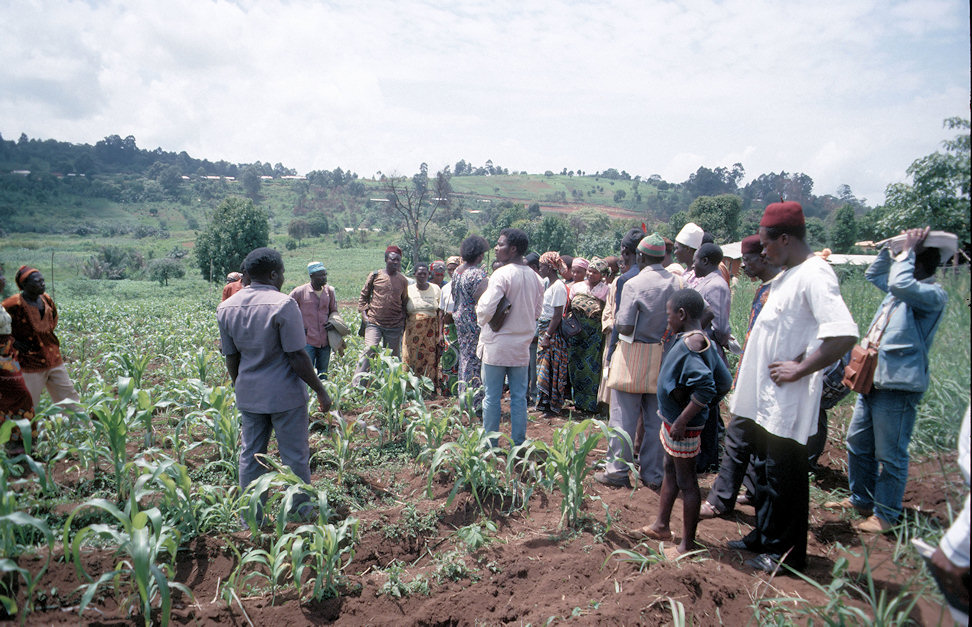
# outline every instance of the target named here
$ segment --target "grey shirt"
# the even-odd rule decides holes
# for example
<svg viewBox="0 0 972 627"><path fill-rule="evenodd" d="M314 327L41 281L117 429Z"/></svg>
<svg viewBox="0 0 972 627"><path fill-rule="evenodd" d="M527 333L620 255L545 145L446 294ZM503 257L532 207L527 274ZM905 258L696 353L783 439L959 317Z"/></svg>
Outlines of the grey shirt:
<svg viewBox="0 0 972 627"><path fill-rule="evenodd" d="M730 323L731 292L729 287L717 269L698 279L694 289L699 292L714 314L709 335L720 347L727 343L731 332Z"/></svg>
<svg viewBox="0 0 972 627"><path fill-rule="evenodd" d="M293 369L285 353L300 351L305 345L303 320L296 302L289 296L280 292L272 286L254 283L238 292L217 307L217 316L223 355L240 354L239 373L235 384L237 409L253 413L274 413L290 410L306 404L308 399L307 387Z"/></svg>
<svg viewBox="0 0 972 627"><path fill-rule="evenodd" d="M658 263L642 269L638 275L625 282L623 291L618 307L616 319L616 327L635 325L634 340L638 342L659 343L667 327L667 318L666 305L669 298L679 289L680 280Z"/></svg>

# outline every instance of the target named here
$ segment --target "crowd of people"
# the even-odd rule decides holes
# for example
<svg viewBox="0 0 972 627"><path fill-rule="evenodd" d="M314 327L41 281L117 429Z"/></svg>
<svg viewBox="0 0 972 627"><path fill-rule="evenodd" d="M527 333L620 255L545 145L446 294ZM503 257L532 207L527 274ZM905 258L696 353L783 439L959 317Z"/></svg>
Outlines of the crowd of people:
<svg viewBox="0 0 972 627"><path fill-rule="evenodd" d="M742 240L742 269L758 285L741 349L730 331L731 278L720 247L697 224L687 224L673 240L634 227L619 241L619 255L588 259L532 250L522 229L503 229L494 246L491 272L482 267L491 245L477 234L464 239L456 256L414 265L411 279L402 273L402 250L393 245L385 249L385 267L369 273L358 300L364 347L353 376L360 383L378 346L385 346L416 374L432 380L435 394L456 396L467 418L480 420L488 435L500 431L502 397L508 392L512 443L519 445L527 439L529 406L543 419L604 411L615 431L596 481L610 487L631 487L630 472L661 497L658 517L640 530L648 538L671 540L670 518L677 496L683 497L683 530L673 552L695 551L698 521L727 514L744 499L756 508L754 530L728 546L754 554L747 564L771 573L783 563L798 571L806 567L810 467L820 453L826 421L823 391L858 342L859 330L842 298L836 273L807 243L804 213L795 201L767 205L757 233ZM250 253L227 287L217 311L221 343L242 418L241 486L245 486L267 470L257 462L275 431L284 463L309 482L308 388L315 392L322 412L332 404L324 386L332 350L340 350L348 332L322 262L307 265L308 282L283 295L284 263L277 251L263 247ZM873 384L858 397L847 437L850 498L826 504L862 513L861 532L883 533L900 519L908 466L908 448L920 398L929 385L928 355L948 297L933 276L948 246L928 244L928 228L906 231L895 249L884 247L865 277L886 295L860 345L876 355ZM57 347L57 311L38 270L24 266L15 275L20 293L3 301L0 317L0 410L5 418L32 418L45 387L54 401L79 401ZM968 528L963 538L949 537L947 563L968 569ZM701 498L697 474L719 470L706 501ZM729 373L728 350L741 352L736 373ZM727 397L729 425L722 423L720 404Z"/></svg>

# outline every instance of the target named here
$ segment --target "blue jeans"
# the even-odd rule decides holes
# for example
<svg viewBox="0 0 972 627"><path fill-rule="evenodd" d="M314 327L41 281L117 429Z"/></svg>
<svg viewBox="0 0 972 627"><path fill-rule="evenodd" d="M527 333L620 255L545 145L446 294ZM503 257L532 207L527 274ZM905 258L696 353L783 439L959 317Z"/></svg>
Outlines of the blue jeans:
<svg viewBox="0 0 972 627"><path fill-rule="evenodd" d="M483 403L483 425L486 432L494 432L499 430L501 407L501 398L503 393L504 381L508 382L510 394L511 424L511 434L514 445L520 445L526 438L527 410L527 402L526 398L528 379L528 366L511 367L505 366L496 366L483 363L481 372L485 391Z"/></svg>
<svg viewBox="0 0 972 627"><path fill-rule="evenodd" d="M323 379L327 378L326 374L328 369L331 352L330 346L321 347L317 347L307 344L304 350L308 355L317 373L319 378Z"/></svg>
<svg viewBox="0 0 972 627"><path fill-rule="evenodd" d="M875 515L889 523L896 523L902 511L902 500L907 479L909 461L908 448L916 417L917 407L923 393L873 389L869 394L858 397L853 416L847 431L848 472L852 503L859 508L865 509L874 508Z"/></svg>

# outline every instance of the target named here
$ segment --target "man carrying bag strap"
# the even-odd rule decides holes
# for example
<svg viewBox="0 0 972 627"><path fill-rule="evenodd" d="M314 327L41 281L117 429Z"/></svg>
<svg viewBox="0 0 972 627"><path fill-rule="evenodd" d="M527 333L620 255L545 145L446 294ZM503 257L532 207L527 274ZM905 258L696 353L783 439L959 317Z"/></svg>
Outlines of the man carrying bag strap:
<svg viewBox="0 0 972 627"><path fill-rule="evenodd" d="M611 390L610 426L624 431L634 442L639 422L643 425L645 434L638 453L641 481L655 490L660 487L663 477L663 450L657 434L661 425L657 412L657 401L655 394L663 347L661 343L667 327L666 301L681 287L678 278L666 270L662 264L665 253L664 240L659 234L650 234L637 243L637 263L641 271L625 283L617 311L616 324L619 340L611 357L607 385ZM628 470L633 458L630 444L615 436L608 445L608 461L603 472L595 473L595 479L602 484L616 487L629 486Z"/></svg>

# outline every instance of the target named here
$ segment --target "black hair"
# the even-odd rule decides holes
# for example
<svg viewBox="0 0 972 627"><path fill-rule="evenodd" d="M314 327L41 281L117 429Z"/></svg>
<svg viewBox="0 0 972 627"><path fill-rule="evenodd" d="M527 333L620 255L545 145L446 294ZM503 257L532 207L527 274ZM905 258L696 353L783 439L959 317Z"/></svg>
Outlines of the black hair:
<svg viewBox="0 0 972 627"><path fill-rule="evenodd" d="M621 247L623 251L635 252L639 243L646 236L643 230L639 228L631 228L621 240Z"/></svg>
<svg viewBox="0 0 972 627"><path fill-rule="evenodd" d="M413 269L413 274L417 272L419 268L423 267L431 273L430 264L425 261L418 261L415 265Z"/></svg>
<svg viewBox="0 0 972 627"><path fill-rule="evenodd" d="M770 240L776 240L784 234L794 237L804 242L806 238L806 229L805 225L786 225L788 226L765 227L767 236Z"/></svg>
<svg viewBox="0 0 972 627"><path fill-rule="evenodd" d="M689 288L685 288L677 291L669 298L669 302L673 311L677 311L682 308L690 318L697 321L702 315L705 309L705 302L702 296L696 290Z"/></svg>
<svg viewBox="0 0 972 627"><path fill-rule="evenodd" d="M922 266L929 276L934 274L941 261L941 256L940 249L936 248L926 248L916 255L915 262L917 266Z"/></svg>
<svg viewBox="0 0 972 627"><path fill-rule="evenodd" d="M462 241L460 247L460 255L463 260L470 264L474 262L489 249L489 244L484 238L478 235L472 235Z"/></svg>
<svg viewBox="0 0 972 627"><path fill-rule="evenodd" d="M706 243L701 246L697 252L697 257L707 259L712 265L718 265L723 260L724 256L722 249L717 245L713 243Z"/></svg>
<svg viewBox="0 0 972 627"><path fill-rule="evenodd" d="M253 279L263 279L268 278L273 271L282 271L284 266L281 254L276 250L265 247L261 247L250 252L243 261L244 272Z"/></svg>
<svg viewBox="0 0 972 627"><path fill-rule="evenodd" d="M539 267L539 261L540 255L534 251L530 251L524 255L524 260L527 265Z"/></svg>
<svg viewBox="0 0 972 627"><path fill-rule="evenodd" d="M572 263L575 257L571 256L572 255L561 254L561 259L569 270L572 270ZM559 273L559 268L558 271Z"/></svg>
<svg viewBox="0 0 972 627"><path fill-rule="evenodd" d="M523 230L515 228L506 228L500 231L500 236L505 236L508 244L514 248L518 254L522 256L528 251L529 245L529 240L527 235Z"/></svg>
<svg viewBox="0 0 972 627"><path fill-rule="evenodd" d="M703 231L702 244L710 243L714 243L715 239L713 234L707 231Z"/></svg>
<svg viewBox="0 0 972 627"><path fill-rule="evenodd" d="M639 251L638 254L644 257L648 265L655 265L663 263L664 259L664 256L650 255Z"/></svg>

